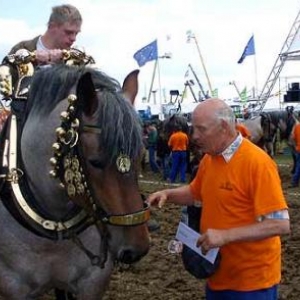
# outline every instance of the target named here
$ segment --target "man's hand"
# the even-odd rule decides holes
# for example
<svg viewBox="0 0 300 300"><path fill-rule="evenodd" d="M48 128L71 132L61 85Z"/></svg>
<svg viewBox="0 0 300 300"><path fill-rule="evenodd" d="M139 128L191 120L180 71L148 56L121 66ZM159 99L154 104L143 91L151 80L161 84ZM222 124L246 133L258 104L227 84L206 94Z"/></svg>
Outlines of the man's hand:
<svg viewBox="0 0 300 300"><path fill-rule="evenodd" d="M39 63L50 64L54 64L59 63L62 61L63 57L63 50L58 49L55 49L51 50L36 50L35 55L36 61Z"/></svg>
<svg viewBox="0 0 300 300"><path fill-rule="evenodd" d="M152 206L153 205L157 205L160 209L166 203L168 198L166 190L161 190L163 191L159 191L152 194L147 198L147 202Z"/></svg>
<svg viewBox="0 0 300 300"><path fill-rule="evenodd" d="M226 236L226 230L208 229L205 233L201 235L197 242L197 247L201 247L201 251L205 256L210 249L220 247L228 243Z"/></svg>

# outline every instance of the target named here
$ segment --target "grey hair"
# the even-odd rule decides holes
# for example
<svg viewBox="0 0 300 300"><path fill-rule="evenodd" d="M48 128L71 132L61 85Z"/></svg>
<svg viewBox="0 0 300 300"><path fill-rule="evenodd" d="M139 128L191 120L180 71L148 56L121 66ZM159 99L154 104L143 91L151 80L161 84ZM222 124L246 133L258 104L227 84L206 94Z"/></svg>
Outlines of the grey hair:
<svg viewBox="0 0 300 300"><path fill-rule="evenodd" d="M231 107L227 105L225 106L223 106L217 109L216 109L215 113L218 120L223 120L227 123L233 128L235 128L236 118L236 117Z"/></svg>
<svg viewBox="0 0 300 300"><path fill-rule="evenodd" d="M74 6L68 4L64 4L66 5L55 6L52 8L52 12L49 19L48 23L48 27L51 23L62 24L67 22L74 23L82 23L82 17L78 9Z"/></svg>

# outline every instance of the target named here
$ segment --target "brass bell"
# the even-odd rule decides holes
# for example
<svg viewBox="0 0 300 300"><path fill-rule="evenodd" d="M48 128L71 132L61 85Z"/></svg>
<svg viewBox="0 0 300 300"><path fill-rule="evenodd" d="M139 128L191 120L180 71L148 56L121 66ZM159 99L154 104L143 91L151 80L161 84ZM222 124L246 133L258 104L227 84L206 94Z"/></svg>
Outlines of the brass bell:
<svg viewBox="0 0 300 300"><path fill-rule="evenodd" d="M52 146L52 148L57 154L61 149L61 144L56 142L56 144L55 142Z"/></svg>
<svg viewBox="0 0 300 300"><path fill-rule="evenodd" d="M53 170L52 169L49 173L49 174L52 178L56 178L57 176L57 172Z"/></svg>
<svg viewBox="0 0 300 300"><path fill-rule="evenodd" d="M74 94L70 94L68 97L68 101L71 105L72 104L77 100L77 96Z"/></svg>
<svg viewBox="0 0 300 300"><path fill-rule="evenodd" d="M59 137L60 138L65 136L66 132L62 127L58 127L57 129L56 127L56 131L57 137Z"/></svg>
<svg viewBox="0 0 300 300"><path fill-rule="evenodd" d="M69 118L69 113L67 111L63 111L60 115L60 116L63 121L67 121Z"/></svg>
<svg viewBox="0 0 300 300"><path fill-rule="evenodd" d="M50 158L50 163L54 168L57 164L57 159L55 157L51 157L53 158Z"/></svg>
<svg viewBox="0 0 300 300"><path fill-rule="evenodd" d="M71 126L73 127L71 128L78 129L79 127L79 123L80 123L78 118L75 118L72 122Z"/></svg>
<svg viewBox="0 0 300 300"><path fill-rule="evenodd" d="M72 105L68 107L68 112L72 113L73 112L75 111L75 107Z"/></svg>

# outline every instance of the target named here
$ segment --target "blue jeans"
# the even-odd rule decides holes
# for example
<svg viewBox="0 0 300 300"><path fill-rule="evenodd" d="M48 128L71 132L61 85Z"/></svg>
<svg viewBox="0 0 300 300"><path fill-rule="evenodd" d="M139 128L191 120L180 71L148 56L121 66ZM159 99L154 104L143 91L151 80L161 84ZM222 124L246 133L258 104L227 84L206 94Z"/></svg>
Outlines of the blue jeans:
<svg viewBox="0 0 300 300"><path fill-rule="evenodd" d="M165 155L161 157L160 158L161 167L163 174L163 179L166 180L169 178L170 170L170 157L169 155Z"/></svg>
<svg viewBox="0 0 300 300"><path fill-rule="evenodd" d="M295 153L295 158L296 160L294 173L292 177L292 185L296 185L295 186L299 185L300 173L300 152L296 152L295 150L294 155Z"/></svg>
<svg viewBox="0 0 300 300"><path fill-rule="evenodd" d="M229 290L215 291L211 290L207 285L206 288L206 300L277 300L278 298L278 285L277 285L272 286L272 287L264 289L251 291L235 291Z"/></svg>
<svg viewBox="0 0 300 300"><path fill-rule="evenodd" d="M148 149L149 157L149 161L150 167L152 171L152 172L157 173L159 172L159 168L156 162L156 150L155 146L149 146Z"/></svg>
<svg viewBox="0 0 300 300"><path fill-rule="evenodd" d="M187 155L186 151L173 151L172 154L172 164L170 176L170 180L173 184L176 180L177 174L180 173L180 180L183 184L185 182L186 176L185 178L186 173L187 163L187 158L186 160Z"/></svg>

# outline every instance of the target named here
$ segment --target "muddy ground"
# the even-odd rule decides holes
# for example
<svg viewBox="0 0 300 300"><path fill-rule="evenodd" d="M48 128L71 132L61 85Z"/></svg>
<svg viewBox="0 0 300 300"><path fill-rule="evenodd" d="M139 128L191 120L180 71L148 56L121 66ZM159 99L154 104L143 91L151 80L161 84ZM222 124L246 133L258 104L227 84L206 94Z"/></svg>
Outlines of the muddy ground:
<svg viewBox="0 0 300 300"><path fill-rule="evenodd" d="M167 249L169 241L174 238L180 216L180 208L172 205L165 205L161 211L154 210L153 215L158 220L161 227L158 231L151 233L151 246L149 254L139 262L125 270L115 270L108 290L103 300L171 300L204 299L204 288L205 282L197 280L184 270L180 256L175 254L170 254ZM283 257L282 278L282 283L280 286L280 299L296 300L300 300L300 188L294 189L288 189L291 175L290 172L290 158L286 155L282 155L275 158L278 163L283 187L290 210L292 232L290 236L283 237L282 242ZM140 181L141 191L146 195L154 191L167 187L166 183L162 182L158 176L154 177L151 173L146 170L143 177ZM52 293L44 297L40 300L53 300Z"/></svg>
<svg viewBox="0 0 300 300"><path fill-rule="evenodd" d="M180 256L168 253L167 247L170 240L174 238L177 226L180 216L180 210L177 206L166 205L161 211L154 210L155 217L159 222L161 226L159 231L151 233L152 241L152 245L149 253L142 261L131 267L126 271L116 271L113 276L109 289L104 299L107 300L149 300L174 300L197 299L204 299L204 280L199 281L195 279L184 270ZM288 189L291 175L290 170L291 161L289 156L281 155L275 159L278 163L284 191L289 205L292 231L291 235L282 238L283 261L282 274L282 283L280 287L280 299L296 300L300 300L300 192L300 188L294 189ZM165 187L162 183L150 184L146 181L154 179L148 171L140 183L142 191L146 194Z"/></svg>

